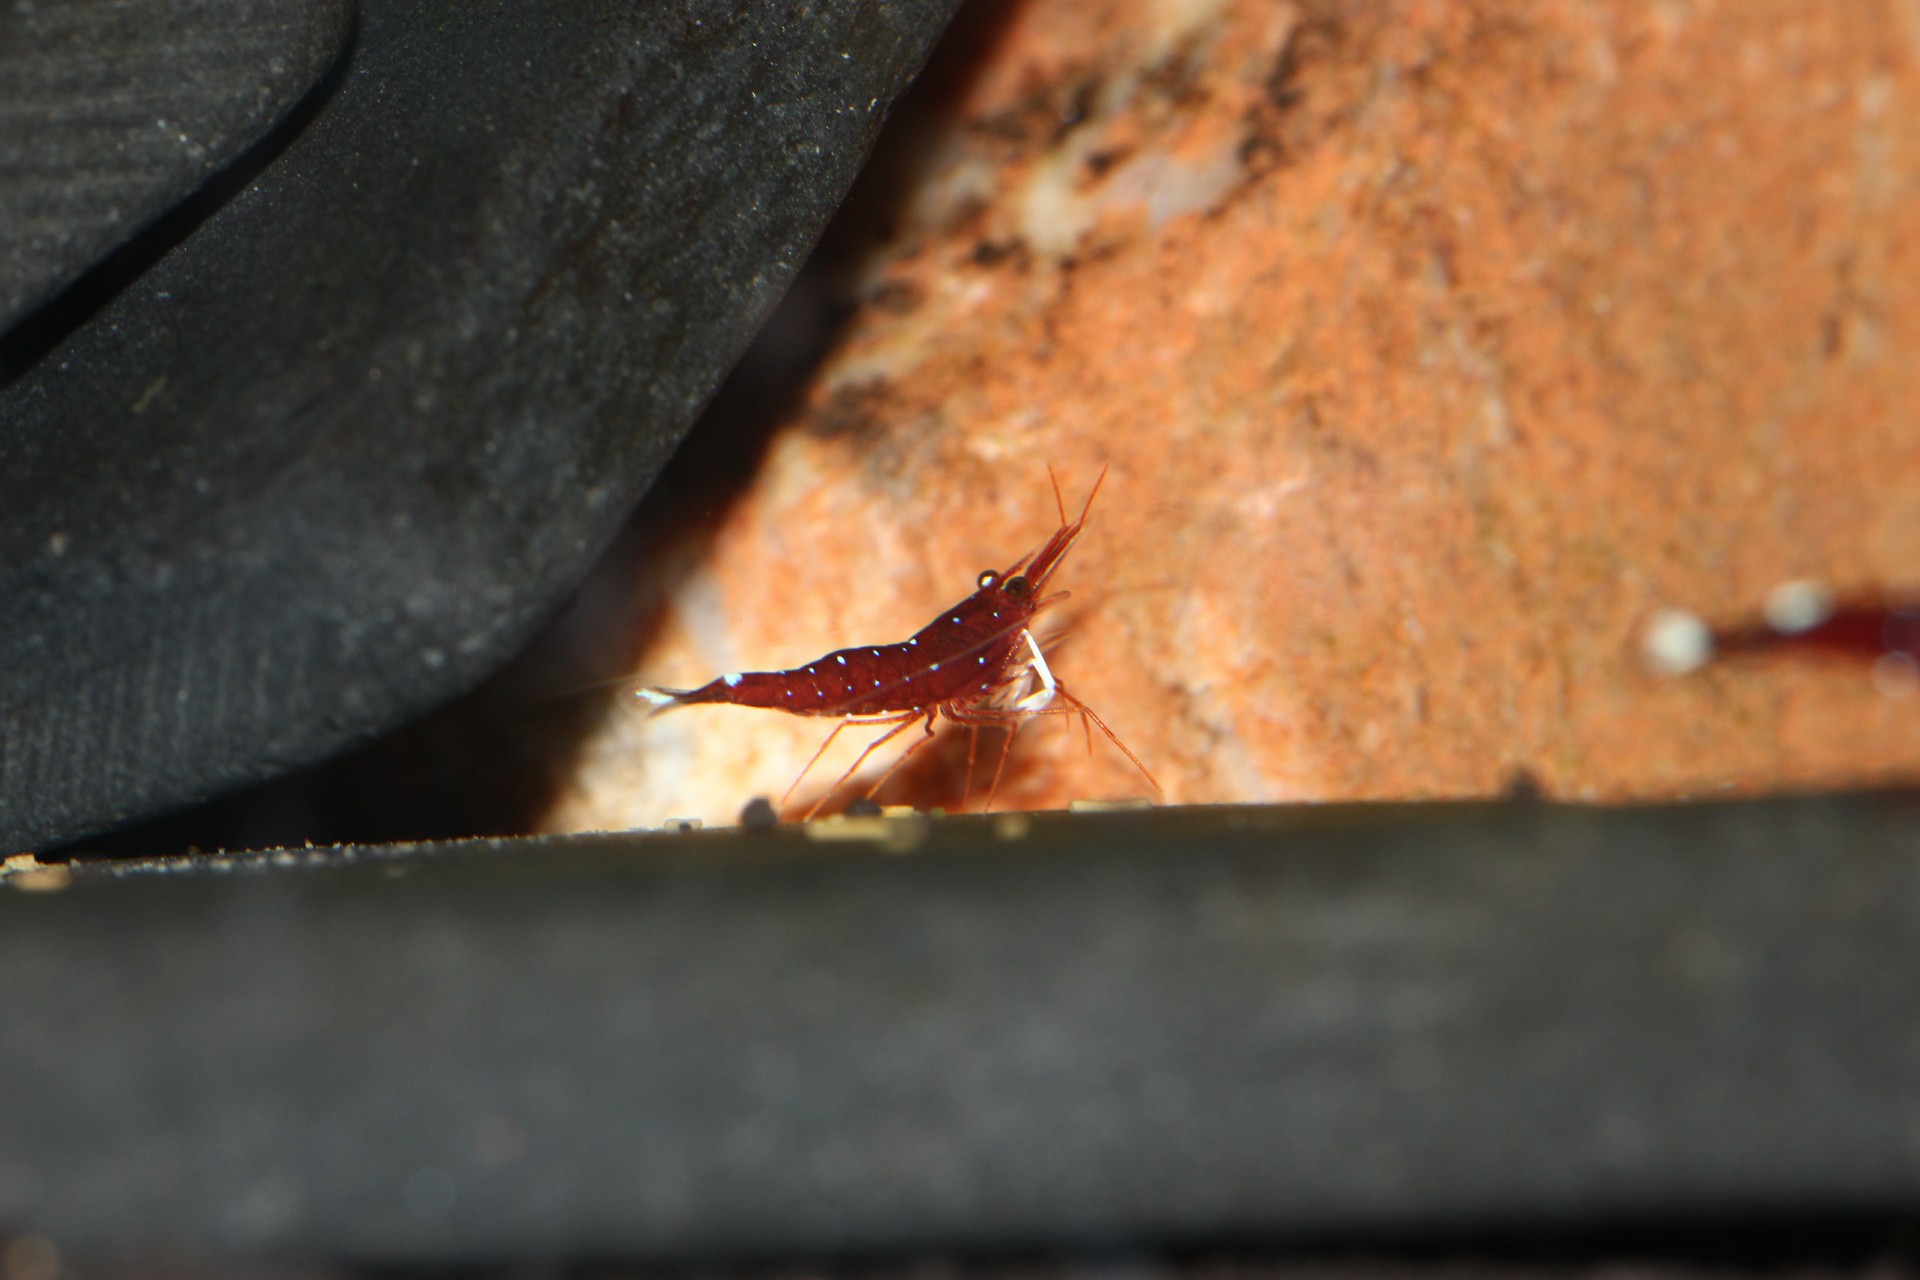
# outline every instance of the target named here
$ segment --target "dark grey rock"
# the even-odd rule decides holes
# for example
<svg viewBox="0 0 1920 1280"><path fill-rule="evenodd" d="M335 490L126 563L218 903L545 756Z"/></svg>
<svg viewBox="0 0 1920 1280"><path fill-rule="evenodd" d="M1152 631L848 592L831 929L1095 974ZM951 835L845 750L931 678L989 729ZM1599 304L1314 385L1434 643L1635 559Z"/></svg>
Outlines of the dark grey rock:
<svg viewBox="0 0 1920 1280"><path fill-rule="evenodd" d="M350 0L45 0L0 0L0 330L12 324L255 143L306 94L345 47L355 7Z"/></svg>
<svg viewBox="0 0 1920 1280"><path fill-rule="evenodd" d="M0 848L29 847L103 828L319 758L467 688L512 653L587 569L748 340L848 186L886 111L933 43L955 0L795 0L749 5L568 0L377 2L362 3L351 60L307 124L247 187L0 394Z"/></svg>
<svg viewBox="0 0 1920 1280"><path fill-rule="evenodd" d="M415 1263L1119 1246L1290 1238L1378 1243L1398 1236L1912 1210L1920 1194L1920 807L1867 797L1609 811L1543 805L1171 811L929 821L837 845L797 828L276 854L125 871L79 868L64 892L0 892L0 1220L88 1254L247 1250Z"/></svg>

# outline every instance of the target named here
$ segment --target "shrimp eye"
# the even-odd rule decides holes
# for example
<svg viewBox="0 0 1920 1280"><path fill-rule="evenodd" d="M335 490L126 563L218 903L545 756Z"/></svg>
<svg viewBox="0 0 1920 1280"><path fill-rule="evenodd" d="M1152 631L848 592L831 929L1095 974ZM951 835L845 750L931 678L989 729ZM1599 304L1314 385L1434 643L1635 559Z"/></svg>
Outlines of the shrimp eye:
<svg viewBox="0 0 1920 1280"><path fill-rule="evenodd" d="M993 587L999 580L998 576L994 571L988 570L980 573L977 580L979 588L983 590Z"/></svg>
<svg viewBox="0 0 1920 1280"><path fill-rule="evenodd" d="M1009 595L1022 599L1031 594L1031 585L1025 577L1017 575L1006 580L1003 588Z"/></svg>

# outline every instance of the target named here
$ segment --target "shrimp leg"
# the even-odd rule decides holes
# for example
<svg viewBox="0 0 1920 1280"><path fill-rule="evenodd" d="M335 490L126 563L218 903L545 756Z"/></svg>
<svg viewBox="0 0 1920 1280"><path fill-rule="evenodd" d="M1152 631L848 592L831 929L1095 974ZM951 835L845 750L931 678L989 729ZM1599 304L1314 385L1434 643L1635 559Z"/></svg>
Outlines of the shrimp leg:
<svg viewBox="0 0 1920 1280"><path fill-rule="evenodd" d="M936 707L923 713L917 710L897 717L861 721L855 720L842 721L828 741L849 723L886 724L890 723L894 726L867 745L842 775L809 807L802 820L810 820L825 801L850 779L873 752L897 736L924 716L928 738L933 733L932 725L937 712ZM904 759L928 739L924 738L911 746L874 786L873 791L877 791ZM825 750L825 743L820 750Z"/></svg>
<svg viewBox="0 0 1920 1280"><path fill-rule="evenodd" d="M781 798L780 804L783 808L806 776L822 757L842 730L852 725L875 725L909 723L919 718L921 713L917 710L899 715L876 718L852 717L841 720L822 743ZM867 749L855 764L855 769L873 748L892 737L894 733L888 733ZM821 797L822 801L843 783L850 774L851 770ZM814 810L808 812L809 818Z"/></svg>
<svg viewBox="0 0 1920 1280"><path fill-rule="evenodd" d="M915 752L933 740L935 711L930 709L925 722L926 731L922 738L915 741L907 748L900 755L865 792L865 796L870 799L877 795L881 789ZM875 742L874 747L880 746L880 742Z"/></svg>

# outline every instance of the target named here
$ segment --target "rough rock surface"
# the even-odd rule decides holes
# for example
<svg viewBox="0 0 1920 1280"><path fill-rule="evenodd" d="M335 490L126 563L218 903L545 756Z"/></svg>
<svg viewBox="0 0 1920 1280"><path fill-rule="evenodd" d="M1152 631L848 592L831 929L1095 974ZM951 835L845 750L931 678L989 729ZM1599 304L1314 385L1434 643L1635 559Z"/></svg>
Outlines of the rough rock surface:
<svg viewBox="0 0 1920 1280"><path fill-rule="evenodd" d="M636 579L644 681L687 686L728 670L788 667L846 643L900 640L1054 526L1046 463L1059 469L1070 505L1111 465L1088 535L1067 565L1058 670L1183 802L1490 794L1526 778L1552 796L1615 798L1850 784L1920 773L1920 700L1883 696L1858 665L1784 661L1717 667L1687 681L1654 679L1636 656L1639 633L1658 607L1749 617L1782 579L1816 577L1856 595L1920 585L1920 108L1920 6L1742 3L1272 3L1262 0L1022 0L985 11L882 151L846 275L857 305L816 375L772 436L751 486L708 524L656 542ZM708 707L644 721L629 702L610 713L552 827L622 826L678 815L731 820L748 795L785 789L828 725ZM1022 731L1003 802L1038 806L1146 790L1120 754L1053 722ZM964 736L928 750L882 800L956 804L966 755Z"/></svg>

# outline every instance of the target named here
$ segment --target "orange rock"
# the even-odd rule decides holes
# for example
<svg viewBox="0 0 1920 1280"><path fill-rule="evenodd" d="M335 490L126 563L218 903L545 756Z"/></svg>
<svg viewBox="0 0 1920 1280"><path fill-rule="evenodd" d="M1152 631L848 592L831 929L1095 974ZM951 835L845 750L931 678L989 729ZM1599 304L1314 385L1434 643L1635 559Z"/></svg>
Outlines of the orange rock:
<svg viewBox="0 0 1920 1280"><path fill-rule="evenodd" d="M1751 614L1778 581L1818 577L1849 595L1920 583L1920 74L1920 5L1413 1L1374 5L1236 0L1027 0L974 10L880 146L871 177L832 234L853 313L770 438L749 485L711 524L657 542L633 589L659 602L637 678L684 686L732 669L790 667L843 644L901 639L1053 529L1050 462L1076 504L1104 462L1113 468L1087 535L1064 569L1057 673L1145 760L1173 802L1486 795L1526 770L1549 795L1608 799L1855 783L1920 774L1920 700L1883 697L1857 666L1780 661L1657 680L1637 658L1639 629L1664 605L1722 618ZM653 824L673 815L732 822L749 795L783 791L831 725L728 707L652 718L623 702L588 746L552 828ZM1120 753L1052 720L1021 731L1002 802L1037 807L1146 789ZM965 733L930 750L883 800L957 804Z"/></svg>

